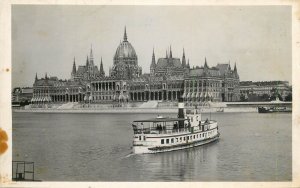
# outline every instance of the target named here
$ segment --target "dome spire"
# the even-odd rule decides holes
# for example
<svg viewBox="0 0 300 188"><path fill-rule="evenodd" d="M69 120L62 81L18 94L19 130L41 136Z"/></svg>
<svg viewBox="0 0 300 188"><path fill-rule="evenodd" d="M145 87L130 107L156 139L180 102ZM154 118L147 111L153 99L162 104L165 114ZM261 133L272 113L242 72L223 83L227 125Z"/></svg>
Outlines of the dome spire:
<svg viewBox="0 0 300 188"><path fill-rule="evenodd" d="M235 61L234 70L236 73L237 71L236 62Z"/></svg>
<svg viewBox="0 0 300 188"><path fill-rule="evenodd" d="M127 38L126 25L125 27L123 40L125 42L127 42Z"/></svg>

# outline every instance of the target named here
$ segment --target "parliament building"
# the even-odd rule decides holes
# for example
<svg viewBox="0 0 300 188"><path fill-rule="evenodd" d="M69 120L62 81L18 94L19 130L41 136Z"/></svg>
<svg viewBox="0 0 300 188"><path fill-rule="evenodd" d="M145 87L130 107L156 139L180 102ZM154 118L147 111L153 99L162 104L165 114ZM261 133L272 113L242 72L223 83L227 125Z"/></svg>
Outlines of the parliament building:
<svg viewBox="0 0 300 188"><path fill-rule="evenodd" d="M110 67L108 75L105 74L102 59L99 67L94 64L93 50L91 48L90 53L86 60L85 65L76 66L76 61L74 57L70 80L64 80L55 77L50 77L46 74L44 78L38 78L36 74L33 86L33 97L31 101L34 104L59 103L77 102L84 103L119 103L142 102L153 100L171 102L177 101L179 97L183 97L186 103L195 104L205 101L213 101L217 102L230 101L239 101L240 97L239 83L240 82L236 64L232 70L230 63L218 64L214 67L210 67L205 57L203 66L198 66L191 68L189 63L186 59L184 49L181 59L173 56L171 47L166 51L166 56L156 59L154 49L152 53L152 58L149 62L150 66L150 73L143 73L142 68L138 64L138 56L133 46L128 40L125 27L123 40L117 48L113 58L113 65Z"/></svg>

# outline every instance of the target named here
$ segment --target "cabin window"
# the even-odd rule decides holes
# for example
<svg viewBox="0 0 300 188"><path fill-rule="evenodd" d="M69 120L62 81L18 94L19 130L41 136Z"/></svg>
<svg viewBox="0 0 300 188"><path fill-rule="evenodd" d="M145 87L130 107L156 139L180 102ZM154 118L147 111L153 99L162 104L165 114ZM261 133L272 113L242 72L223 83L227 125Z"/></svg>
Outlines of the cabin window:
<svg viewBox="0 0 300 188"><path fill-rule="evenodd" d="M180 137L180 142L182 142L182 137Z"/></svg>
<svg viewBox="0 0 300 188"><path fill-rule="evenodd" d="M180 139L176 138L176 142L180 141L178 140Z"/></svg>
<svg viewBox="0 0 300 188"><path fill-rule="evenodd" d="M189 140L189 137L187 135L187 140Z"/></svg>
<svg viewBox="0 0 300 188"><path fill-rule="evenodd" d="M172 138L171 141L171 143L174 143L174 138Z"/></svg>
<svg viewBox="0 0 300 188"><path fill-rule="evenodd" d="M196 138L195 134L194 137L193 135L194 139Z"/></svg>
<svg viewBox="0 0 300 188"><path fill-rule="evenodd" d="M164 139L161 139L161 144L164 144Z"/></svg>
<svg viewBox="0 0 300 188"><path fill-rule="evenodd" d="M169 144L169 139L166 139L166 144Z"/></svg>
<svg viewBox="0 0 300 188"><path fill-rule="evenodd" d="M201 138L201 134L199 134L200 139Z"/></svg>
<svg viewBox="0 0 300 188"><path fill-rule="evenodd" d="M139 136L139 140L141 140L141 136Z"/></svg>
<svg viewBox="0 0 300 188"><path fill-rule="evenodd" d="M144 140L146 140L146 136L144 136Z"/></svg>
<svg viewBox="0 0 300 188"><path fill-rule="evenodd" d="M190 136L191 141L192 140L192 136Z"/></svg>
<svg viewBox="0 0 300 188"><path fill-rule="evenodd" d="M186 139L184 136L183 138L184 142Z"/></svg>

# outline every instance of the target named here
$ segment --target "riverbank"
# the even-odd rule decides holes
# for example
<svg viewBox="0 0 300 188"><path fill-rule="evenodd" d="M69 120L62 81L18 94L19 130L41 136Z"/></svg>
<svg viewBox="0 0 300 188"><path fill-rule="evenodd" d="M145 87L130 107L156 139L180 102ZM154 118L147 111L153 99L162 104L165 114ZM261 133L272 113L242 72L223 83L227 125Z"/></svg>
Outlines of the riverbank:
<svg viewBox="0 0 300 188"><path fill-rule="evenodd" d="M150 113L158 114L169 113L177 113L177 102L149 101L146 102L140 102L120 104L96 104L76 103L46 104L34 104L26 106L23 108L13 108L13 112L41 113L137 113L141 114ZM285 102L279 101L281 102L210 102L200 105L198 104L197 108L202 110L203 113L227 113L246 112L244 113L253 112L258 112L258 107L274 107L278 106L283 107L292 108L292 102ZM186 104L186 109L193 109L196 107L190 104Z"/></svg>

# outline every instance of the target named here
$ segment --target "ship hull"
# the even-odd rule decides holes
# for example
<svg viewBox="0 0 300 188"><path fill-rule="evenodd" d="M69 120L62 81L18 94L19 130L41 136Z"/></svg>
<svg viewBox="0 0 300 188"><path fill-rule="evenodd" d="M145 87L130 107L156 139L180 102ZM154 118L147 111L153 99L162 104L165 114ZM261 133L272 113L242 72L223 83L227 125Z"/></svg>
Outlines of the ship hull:
<svg viewBox="0 0 300 188"><path fill-rule="evenodd" d="M139 146L134 146L133 149L133 153L138 154L150 154L168 152L173 151L186 149L196 147L214 142L218 140L220 135L221 134L217 134L216 136L202 140L188 143L175 145L163 147L159 146L155 147Z"/></svg>

